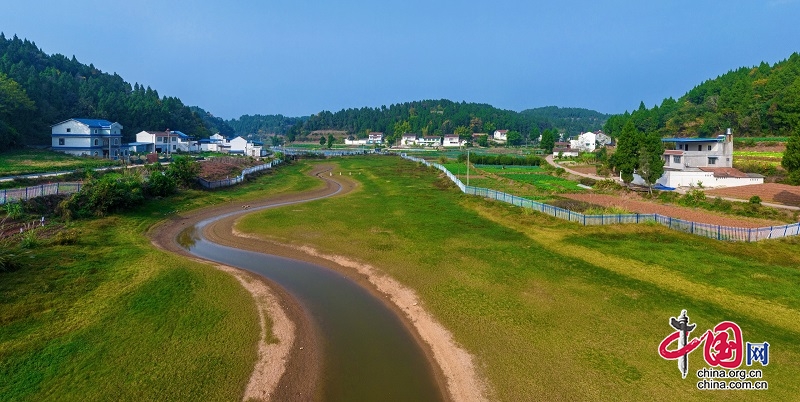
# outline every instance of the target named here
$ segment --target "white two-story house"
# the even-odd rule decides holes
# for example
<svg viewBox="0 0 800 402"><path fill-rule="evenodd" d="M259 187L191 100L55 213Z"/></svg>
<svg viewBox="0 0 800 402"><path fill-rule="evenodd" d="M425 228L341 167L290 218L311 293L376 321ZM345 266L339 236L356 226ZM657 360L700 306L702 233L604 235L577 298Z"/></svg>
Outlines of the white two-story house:
<svg viewBox="0 0 800 402"><path fill-rule="evenodd" d="M51 126L52 150L79 156L89 156L116 159L122 156L121 143L123 126L116 122L112 123L106 120L98 119L73 118Z"/></svg>
<svg viewBox="0 0 800 402"><path fill-rule="evenodd" d="M449 135L445 135L443 141L442 146L445 147L459 147L465 145L466 141L461 140L459 136L454 134L447 134Z"/></svg>
<svg viewBox="0 0 800 402"><path fill-rule="evenodd" d="M663 138L662 142L666 144L674 144L674 146L668 146L663 155L665 173L655 183L667 187L701 186L706 187L729 187L763 183L764 177L758 174L744 173L733 167L733 135L729 128L725 134L709 138ZM634 184L644 184L644 180L634 173Z"/></svg>

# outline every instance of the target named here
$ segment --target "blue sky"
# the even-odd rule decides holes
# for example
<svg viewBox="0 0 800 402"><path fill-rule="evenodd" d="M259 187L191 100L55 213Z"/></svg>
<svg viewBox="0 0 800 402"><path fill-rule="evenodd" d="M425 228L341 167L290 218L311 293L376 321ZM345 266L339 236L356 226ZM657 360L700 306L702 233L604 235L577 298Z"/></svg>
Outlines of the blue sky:
<svg viewBox="0 0 800 402"><path fill-rule="evenodd" d="M642 100L650 107L671 96L676 98L703 81L740 67L781 61L800 49L800 0L727 1L585 1L567 0L547 2L508 0L478 1L306 1L174 1L54 0L45 5L29 1L6 1L0 9L0 32L32 40L47 53L61 53L110 73L116 72L128 81L151 86L161 94L179 97L188 105L197 105L225 119L247 114L309 115L324 110L337 111L344 108L383 105L423 99L445 99L484 103L516 111L540 106L583 107L613 114L635 109Z"/></svg>

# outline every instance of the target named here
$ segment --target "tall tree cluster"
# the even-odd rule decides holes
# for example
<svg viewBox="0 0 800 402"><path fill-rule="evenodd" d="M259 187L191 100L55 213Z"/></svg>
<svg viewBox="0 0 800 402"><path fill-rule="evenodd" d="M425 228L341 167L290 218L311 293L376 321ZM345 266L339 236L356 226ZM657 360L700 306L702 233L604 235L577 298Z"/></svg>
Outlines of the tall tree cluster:
<svg viewBox="0 0 800 402"><path fill-rule="evenodd" d="M763 62L757 66L740 68L698 85L677 100L668 97L661 104L649 109L642 103L632 112L610 117L605 124L604 132L615 137L619 135L628 121L633 123L636 129L642 132L657 132L662 135L689 137L693 136L708 137L723 133L727 127L744 136L788 136L800 122L800 54L794 53L787 59L772 65Z"/></svg>
<svg viewBox="0 0 800 402"><path fill-rule="evenodd" d="M626 183L630 183L633 179L633 174L638 173L650 187L664 174L664 162L662 158L664 147L660 136L657 132L643 133L637 129L632 121L627 121L623 127L617 138L617 148L611 159L611 164L621 175L622 180Z"/></svg>
<svg viewBox="0 0 800 402"><path fill-rule="evenodd" d="M19 39L16 35L9 39L0 32L0 149L23 144L50 144L50 126L67 119L76 117L104 119L118 122L124 126L123 141L131 141L137 132L144 130L163 130L168 128L199 137L208 137L214 127L175 97L161 97L154 89L138 84L130 85L118 75L105 73L93 66L80 63L75 57L69 58L59 54L47 55L31 41Z"/></svg>

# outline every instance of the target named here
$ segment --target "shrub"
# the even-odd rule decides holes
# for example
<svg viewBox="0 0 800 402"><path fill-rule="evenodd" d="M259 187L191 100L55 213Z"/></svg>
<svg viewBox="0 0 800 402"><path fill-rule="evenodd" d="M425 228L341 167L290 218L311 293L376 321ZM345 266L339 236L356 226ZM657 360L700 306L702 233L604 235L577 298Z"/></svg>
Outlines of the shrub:
<svg viewBox="0 0 800 402"><path fill-rule="evenodd" d="M11 219L16 219L22 217L23 213L23 208L21 202L9 202L4 205L4 207L7 217Z"/></svg>
<svg viewBox="0 0 800 402"><path fill-rule="evenodd" d="M749 198L749 203L752 204L760 205L762 201L760 197L757 195L753 195L753 196Z"/></svg>
<svg viewBox="0 0 800 402"><path fill-rule="evenodd" d="M176 184L184 187L188 187L195 183L200 172L200 167L198 163L186 156L177 156L166 170L166 174L173 179Z"/></svg>
<svg viewBox="0 0 800 402"><path fill-rule="evenodd" d="M581 177L579 181L579 183L580 183L587 186L594 186L597 182L597 181L591 178L585 177Z"/></svg>
<svg viewBox="0 0 800 402"><path fill-rule="evenodd" d="M150 175L144 188L147 195L158 197L167 196L175 192L177 185L175 180L168 174L159 172L155 172Z"/></svg>
<svg viewBox="0 0 800 402"><path fill-rule="evenodd" d="M144 201L141 177L134 175L108 174L99 179L93 179L84 184L80 191L74 194L59 205L59 212L66 218L95 215L102 216L109 213L138 205Z"/></svg>
<svg viewBox="0 0 800 402"><path fill-rule="evenodd" d="M706 200L706 194L701 190L697 189L693 189L688 192L681 198L680 203L686 206L697 206Z"/></svg>

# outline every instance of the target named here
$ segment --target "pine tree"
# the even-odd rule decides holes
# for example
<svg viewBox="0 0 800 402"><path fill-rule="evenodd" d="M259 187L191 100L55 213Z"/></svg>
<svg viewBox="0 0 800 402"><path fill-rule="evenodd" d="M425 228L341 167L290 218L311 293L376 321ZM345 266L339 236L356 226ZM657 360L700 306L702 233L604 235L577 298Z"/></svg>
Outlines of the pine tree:
<svg viewBox="0 0 800 402"><path fill-rule="evenodd" d="M630 183L633 179L633 172L637 169L639 162L639 152L642 141L642 134L635 127L633 121L628 120L620 133L617 143L617 149L612 158L613 165L621 174L622 180L626 183Z"/></svg>

